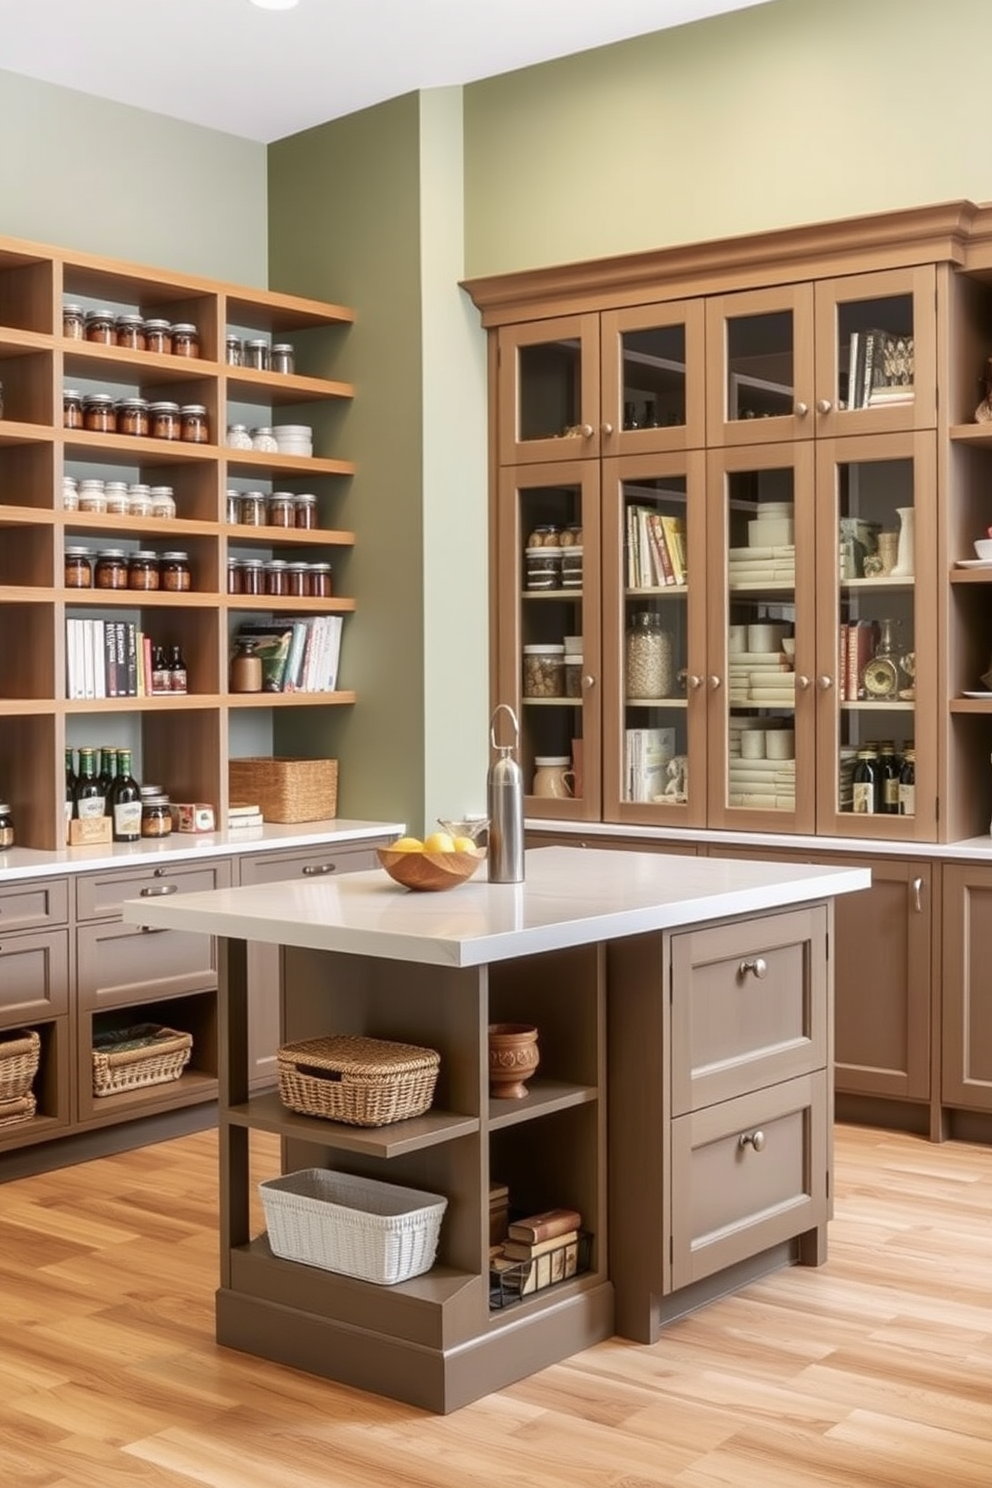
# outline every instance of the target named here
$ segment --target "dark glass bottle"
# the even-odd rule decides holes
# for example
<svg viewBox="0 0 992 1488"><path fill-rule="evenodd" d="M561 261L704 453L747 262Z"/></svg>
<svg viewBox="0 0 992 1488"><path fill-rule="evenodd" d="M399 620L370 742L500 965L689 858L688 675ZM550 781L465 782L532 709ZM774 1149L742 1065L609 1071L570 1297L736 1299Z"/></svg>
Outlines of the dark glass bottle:
<svg viewBox="0 0 992 1488"><path fill-rule="evenodd" d="M900 775L900 766L896 756L894 743L886 741L880 745L878 764L878 795L877 810L882 814L899 814L899 801L898 794Z"/></svg>
<svg viewBox="0 0 992 1488"><path fill-rule="evenodd" d="M183 694L187 693L187 669L180 644L176 644L171 647L167 664L169 673L169 691Z"/></svg>
<svg viewBox="0 0 992 1488"><path fill-rule="evenodd" d="M853 776L853 811L857 814L875 814L878 810L878 769L877 756L874 749L858 749Z"/></svg>
<svg viewBox="0 0 992 1488"><path fill-rule="evenodd" d="M130 842L139 841L141 834L141 799L139 786L131 774L131 750L121 749L117 751L116 772L110 795L111 814L113 821L113 841Z"/></svg>
<svg viewBox="0 0 992 1488"><path fill-rule="evenodd" d="M152 668L151 691L153 695L159 695L171 691L171 675L164 648L160 646L154 646L152 657Z"/></svg>
<svg viewBox="0 0 992 1488"><path fill-rule="evenodd" d="M901 816L915 816L915 748L906 747L904 753L898 788L898 811Z"/></svg>
<svg viewBox="0 0 992 1488"><path fill-rule="evenodd" d="M75 769L75 750L71 747L66 747L65 752L65 836L68 841L69 829L69 823L73 816L75 808L75 795L77 780Z"/></svg>
<svg viewBox="0 0 992 1488"><path fill-rule="evenodd" d="M116 746L102 746L100 752L100 768L98 774L98 779L105 800L109 799L116 772L116 761L118 752Z"/></svg>
<svg viewBox="0 0 992 1488"><path fill-rule="evenodd" d="M105 816L105 798L99 782L96 770L95 749L83 746L79 751L79 772L74 795L75 817L82 819L99 818Z"/></svg>
<svg viewBox="0 0 992 1488"><path fill-rule="evenodd" d="M636 404L632 401L626 401L623 406L624 410L623 425L624 429L638 429L640 426L637 416Z"/></svg>

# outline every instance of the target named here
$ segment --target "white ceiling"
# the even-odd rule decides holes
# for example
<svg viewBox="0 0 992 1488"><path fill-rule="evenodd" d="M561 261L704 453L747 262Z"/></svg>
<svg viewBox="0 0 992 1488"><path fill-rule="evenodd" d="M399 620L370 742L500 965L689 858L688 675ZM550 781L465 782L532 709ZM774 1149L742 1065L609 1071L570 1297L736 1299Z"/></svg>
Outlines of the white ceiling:
<svg viewBox="0 0 992 1488"><path fill-rule="evenodd" d="M265 143L409 91L466 83L558 57L760 3L768 0L300 0L296 10L264 11L243 0L0 0L0 71L14 72Z"/></svg>

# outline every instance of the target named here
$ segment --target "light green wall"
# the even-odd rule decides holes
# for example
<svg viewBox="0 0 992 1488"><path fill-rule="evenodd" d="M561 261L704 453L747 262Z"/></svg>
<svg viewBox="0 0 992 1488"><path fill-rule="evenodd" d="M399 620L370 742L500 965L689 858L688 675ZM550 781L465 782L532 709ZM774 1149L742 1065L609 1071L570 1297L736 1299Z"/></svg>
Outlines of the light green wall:
<svg viewBox="0 0 992 1488"><path fill-rule="evenodd" d="M255 286L266 285L266 147L225 133L178 122L144 110L105 101L0 70L0 234ZM155 65L153 55L134 58L134 65Z"/></svg>
<svg viewBox="0 0 992 1488"><path fill-rule="evenodd" d="M473 84L466 89L466 273L472 277L963 197L992 199L992 160L987 119L992 10L987 0L846 0L776 0L764 5Z"/></svg>

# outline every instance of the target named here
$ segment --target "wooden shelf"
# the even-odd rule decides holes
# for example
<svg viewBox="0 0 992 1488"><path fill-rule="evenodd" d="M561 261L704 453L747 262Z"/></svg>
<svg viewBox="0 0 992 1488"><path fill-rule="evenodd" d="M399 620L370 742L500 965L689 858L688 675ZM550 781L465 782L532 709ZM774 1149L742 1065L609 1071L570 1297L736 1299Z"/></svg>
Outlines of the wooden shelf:
<svg viewBox="0 0 992 1488"><path fill-rule="evenodd" d="M422 1116L375 1128L363 1128L294 1113L284 1106L276 1093L252 1097L247 1103L232 1107L228 1113L231 1124L268 1131L282 1136L379 1158L389 1158L420 1150L461 1137L479 1134L480 1126L479 1118L432 1110Z"/></svg>
<svg viewBox="0 0 992 1488"><path fill-rule="evenodd" d="M496 1131L544 1116L598 1100L599 1094L596 1088L557 1081L538 1080L528 1081L527 1096L513 1101L489 1099L489 1131Z"/></svg>

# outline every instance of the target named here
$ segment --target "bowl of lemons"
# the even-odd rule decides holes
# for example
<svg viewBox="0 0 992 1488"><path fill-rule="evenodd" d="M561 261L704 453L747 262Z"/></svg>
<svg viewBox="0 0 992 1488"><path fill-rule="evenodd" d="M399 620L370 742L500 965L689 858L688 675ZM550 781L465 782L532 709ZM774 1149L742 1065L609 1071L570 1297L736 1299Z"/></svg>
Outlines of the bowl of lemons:
<svg viewBox="0 0 992 1488"><path fill-rule="evenodd" d="M402 837L386 848L377 849L378 862L392 880L406 888L418 891L439 891L453 888L469 880L486 857L486 849L479 847L470 835L456 835L443 830L432 833L423 840L413 837Z"/></svg>

